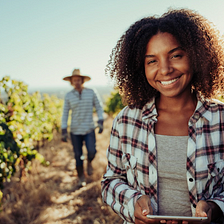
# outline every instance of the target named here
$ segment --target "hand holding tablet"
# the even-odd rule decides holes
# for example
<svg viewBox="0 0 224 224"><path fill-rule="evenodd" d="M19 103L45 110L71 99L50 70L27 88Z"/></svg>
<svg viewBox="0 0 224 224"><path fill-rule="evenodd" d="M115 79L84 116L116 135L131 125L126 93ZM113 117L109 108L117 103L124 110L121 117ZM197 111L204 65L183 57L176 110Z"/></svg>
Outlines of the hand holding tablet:
<svg viewBox="0 0 224 224"><path fill-rule="evenodd" d="M147 218L154 219L158 221L159 220L171 220L186 221L195 221L193 222L197 221L200 222L208 219L208 217L197 217L181 216L169 216L153 215L147 215Z"/></svg>

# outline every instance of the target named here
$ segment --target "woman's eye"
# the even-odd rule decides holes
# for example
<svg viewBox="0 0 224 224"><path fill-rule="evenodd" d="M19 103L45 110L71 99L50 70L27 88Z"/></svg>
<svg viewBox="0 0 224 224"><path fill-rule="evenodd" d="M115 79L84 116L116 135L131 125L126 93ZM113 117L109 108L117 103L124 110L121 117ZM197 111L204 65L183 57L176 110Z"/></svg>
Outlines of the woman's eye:
<svg viewBox="0 0 224 224"><path fill-rule="evenodd" d="M151 60L146 63L148 64L152 64L156 62L156 60Z"/></svg>
<svg viewBox="0 0 224 224"><path fill-rule="evenodd" d="M182 58L182 55L180 54L175 54L177 55L173 55L172 58Z"/></svg>

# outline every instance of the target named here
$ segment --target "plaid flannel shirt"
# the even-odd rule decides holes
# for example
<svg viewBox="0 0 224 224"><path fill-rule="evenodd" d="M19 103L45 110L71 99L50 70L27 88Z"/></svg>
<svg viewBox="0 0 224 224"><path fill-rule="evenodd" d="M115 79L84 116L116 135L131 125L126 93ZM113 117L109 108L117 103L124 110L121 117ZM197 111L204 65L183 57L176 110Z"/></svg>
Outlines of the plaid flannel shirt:
<svg viewBox="0 0 224 224"><path fill-rule="evenodd" d="M111 132L110 144L107 150L108 166L102 181L102 197L104 202L111 206L112 209L122 217L126 221L123 223L134 223L134 207L137 199L143 195L149 195L154 214L158 214L158 189L157 180L158 182L156 143L154 133L154 126L157 120L157 111L155 105L155 99L145 105L142 110L125 107L117 116L114 120ZM194 113L188 123L188 130L189 136L188 140L187 153L186 174L192 213L194 216L196 207L198 200L210 200L216 203L224 213L224 130L224 104L220 102L212 102L204 100L198 98L198 102Z"/></svg>

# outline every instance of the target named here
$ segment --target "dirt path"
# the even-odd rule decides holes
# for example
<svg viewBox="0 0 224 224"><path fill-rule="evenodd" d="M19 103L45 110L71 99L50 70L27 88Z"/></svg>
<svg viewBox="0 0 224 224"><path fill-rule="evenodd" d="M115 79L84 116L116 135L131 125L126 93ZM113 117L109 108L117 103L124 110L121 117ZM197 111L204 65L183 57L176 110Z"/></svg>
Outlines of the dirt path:
<svg viewBox="0 0 224 224"><path fill-rule="evenodd" d="M106 149L109 143L109 139L112 122L112 118L107 118L105 122L105 128L101 135L97 134L97 152L96 157L93 161L94 175L87 178L87 185L82 188L77 188L77 173L75 170L75 163L73 151L70 142L64 144L60 140L60 135L56 135L53 141L49 143L44 147L40 149L40 153L51 163L48 167L41 166L38 161L34 161L29 175L26 181L22 182L18 181L17 177L13 177L12 182L7 184L3 191L4 198L0 214L0 224L82 224L119 224L123 222L111 209L102 202L100 182L103 174L106 168ZM83 153L86 154L86 149Z"/></svg>

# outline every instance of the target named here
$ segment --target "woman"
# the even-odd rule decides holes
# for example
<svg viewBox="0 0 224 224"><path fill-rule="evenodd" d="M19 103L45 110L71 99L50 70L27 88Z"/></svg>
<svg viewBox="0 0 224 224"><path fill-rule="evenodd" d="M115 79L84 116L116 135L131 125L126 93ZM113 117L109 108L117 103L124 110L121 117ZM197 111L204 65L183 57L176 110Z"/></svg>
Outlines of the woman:
<svg viewBox="0 0 224 224"><path fill-rule="evenodd" d="M220 222L223 217L224 203L224 104L211 99L223 93L224 71L224 54L221 40L215 28L202 16L190 10L180 9L182 10L170 10L159 18L155 17L144 18L132 25L120 39L112 53L110 61L107 67L107 71L116 80L122 96L127 105L114 120L111 135L110 144L107 152L108 162L107 171L102 182L102 197L105 202L128 223L165 223L166 220L155 221L146 217L147 214L208 217L203 223ZM167 223L177 223L174 221L167 221ZM181 223L194 223L184 221Z"/></svg>

